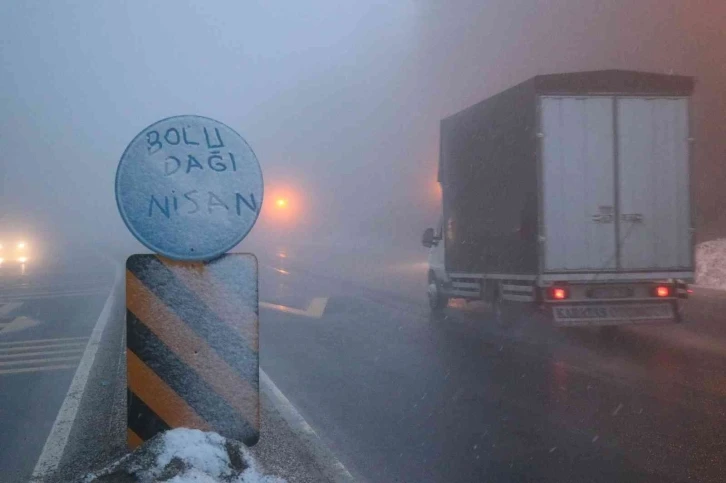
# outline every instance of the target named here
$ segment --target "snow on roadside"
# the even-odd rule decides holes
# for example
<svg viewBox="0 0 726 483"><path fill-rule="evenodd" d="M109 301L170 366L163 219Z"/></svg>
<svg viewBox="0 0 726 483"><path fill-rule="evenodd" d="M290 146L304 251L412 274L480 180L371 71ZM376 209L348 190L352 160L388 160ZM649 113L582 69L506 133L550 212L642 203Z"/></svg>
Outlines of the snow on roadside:
<svg viewBox="0 0 726 483"><path fill-rule="evenodd" d="M696 248L696 275L695 273L696 284L706 287L726 290L726 239L717 239L698 244Z"/></svg>
<svg viewBox="0 0 726 483"><path fill-rule="evenodd" d="M258 464L244 445L225 438L216 433L190 429L179 428L167 432L154 438L129 455L114 463L96 474L88 475L83 481L87 483L95 483L119 481L135 481L139 483L149 483L161 481L173 483L287 483L284 479L263 474Z"/></svg>

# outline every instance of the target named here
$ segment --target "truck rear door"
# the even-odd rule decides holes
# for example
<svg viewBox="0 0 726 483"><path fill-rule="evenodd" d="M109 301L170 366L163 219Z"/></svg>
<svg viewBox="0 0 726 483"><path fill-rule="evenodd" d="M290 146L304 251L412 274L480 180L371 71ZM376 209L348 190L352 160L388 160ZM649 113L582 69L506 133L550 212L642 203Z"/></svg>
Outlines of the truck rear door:
<svg viewBox="0 0 726 483"><path fill-rule="evenodd" d="M541 97L542 165L543 197L542 201L544 236L544 269L551 272L588 271L617 268L615 204L614 102L612 97Z"/></svg>
<svg viewBox="0 0 726 483"><path fill-rule="evenodd" d="M689 189L689 143L688 102L686 98L638 98L618 97L617 102L618 196L619 204L620 269L628 270L690 269L692 265Z"/></svg>

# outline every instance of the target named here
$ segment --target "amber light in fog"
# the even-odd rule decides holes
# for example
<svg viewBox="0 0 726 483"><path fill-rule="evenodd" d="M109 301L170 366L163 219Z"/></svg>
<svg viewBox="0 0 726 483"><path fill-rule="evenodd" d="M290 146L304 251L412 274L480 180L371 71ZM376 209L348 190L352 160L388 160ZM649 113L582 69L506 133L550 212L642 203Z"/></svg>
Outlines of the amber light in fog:
<svg viewBox="0 0 726 483"><path fill-rule="evenodd" d="M558 287L553 287L549 289L549 298L556 300L566 300L569 296L568 290L566 288Z"/></svg>
<svg viewBox="0 0 726 483"><path fill-rule="evenodd" d="M669 297L670 295L670 287L666 286L657 286L655 290L655 295L658 297Z"/></svg>

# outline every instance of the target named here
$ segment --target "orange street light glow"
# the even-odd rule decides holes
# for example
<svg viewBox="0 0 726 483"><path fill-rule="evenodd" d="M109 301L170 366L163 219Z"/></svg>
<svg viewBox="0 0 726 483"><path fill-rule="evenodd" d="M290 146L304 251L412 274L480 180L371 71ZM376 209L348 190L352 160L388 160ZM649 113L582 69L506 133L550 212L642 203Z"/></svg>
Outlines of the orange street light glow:
<svg viewBox="0 0 726 483"><path fill-rule="evenodd" d="M286 206L287 205L287 201L285 199L279 198L281 199L277 199L276 203L277 207L281 208Z"/></svg>

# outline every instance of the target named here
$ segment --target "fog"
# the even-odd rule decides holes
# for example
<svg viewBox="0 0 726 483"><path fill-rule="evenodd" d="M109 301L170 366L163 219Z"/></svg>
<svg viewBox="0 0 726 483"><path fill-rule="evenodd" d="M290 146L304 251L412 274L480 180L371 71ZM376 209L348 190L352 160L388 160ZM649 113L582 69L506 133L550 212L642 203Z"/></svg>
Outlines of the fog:
<svg viewBox="0 0 726 483"><path fill-rule="evenodd" d="M180 114L197 114L217 119L236 129L256 151L265 177L266 203L256 227L240 248L255 250L274 242L316 244L326 250L339 244L376 253L386 246L423 255L418 235L439 216L439 196L435 182L440 119L536 74L618 68L697 76L694 110L696 146L694 183L699 239L725 235L726 219L719 208L723 200L726 103L722 81L726 72L726 30L722 30L726 6L721 0L690 2L663 0L442 1L360 2L321 0L309 2L4 2L0 8L2 43L0 73L0 142L3 224L21 224L47 240L81 241L128 252L143 251L122 223L114 201L114 174L123 149L139 131L159 119ZM290 199L288 215L273 212L271 199Z"/></svg>

